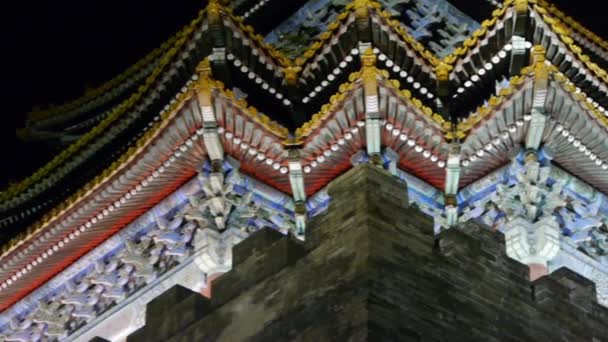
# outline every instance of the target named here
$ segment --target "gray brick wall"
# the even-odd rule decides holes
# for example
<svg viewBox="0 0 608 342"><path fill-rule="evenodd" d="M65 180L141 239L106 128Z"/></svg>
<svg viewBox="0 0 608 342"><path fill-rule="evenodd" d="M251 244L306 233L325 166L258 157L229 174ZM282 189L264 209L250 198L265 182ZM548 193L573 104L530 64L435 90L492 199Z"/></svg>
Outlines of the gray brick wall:
<svg viewBox="0 0 608 342"><path fill-rule="evenodd" d="M329 190L332 201L328 212L311 221L306 245L269 230L259 231L234 249L235 268L214 282L213 297L210 301L181 287L173 288L149 304L146 326L128 337L129 342L159 341L483 341L608 341L608 310L596 304L595 287L591 282L566 269L561 269L532 283L528 279L528 267L506 257L503 235L472 224L443 232L437 239L432 234L432 219L407 204L406 184L370 165L361 165L342 176L331 184Z"/></svg>

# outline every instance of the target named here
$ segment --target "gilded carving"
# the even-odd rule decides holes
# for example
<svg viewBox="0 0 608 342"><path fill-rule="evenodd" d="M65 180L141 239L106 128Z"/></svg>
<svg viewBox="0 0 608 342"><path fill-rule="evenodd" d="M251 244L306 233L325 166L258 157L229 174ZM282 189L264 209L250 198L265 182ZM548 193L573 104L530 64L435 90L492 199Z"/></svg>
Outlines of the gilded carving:
<svg viewBox="0 0 608 342"><path fill-rule="evenodd" d="M172 58L178 51L176 47L182 47L179 45L168 50L157 66L142 86L138 87L136 92L124 102L118 106L100 123L87 133L83 135L76 141L49 162L37 172L23 180L23 181L12 186L0 194L0 201L4 201L22 192L34 183L39 181L49 173L62 165L69 158L87 144L95 137L105 130L108 126L121 116L125 114L134 104L140 100L161 73L161 71L172 59ZM106 91L105 87L114 86L114 79L98 89L100 91ZM183 33L180 32L172 42L184 44L185 40L177 40ZM134 71L128 71L118 78L125 77L139 68L137 62ZM87 99L87 96L73 102L76 105ZM72 106L72 104L67 104L58 108L67 108ZM68 205L68 201L59 207L64 207ZM194 26L197 21L195 20L189 26ZM147 56L142 62L148 61ZM43 115L49 115L53 112L49 112ZM163 45L162 50L168 47ZM97 93L97 90L92 93Z"/></svg>
<svg viewBox="0 0 608 342"><path fill-rule="evenodd" d="M527 0L515 0L514 2L514 6L517 14L521 15L527 13L529 5L529 1Z"/></svg>
<svg viewBox="0 0 608 342"><path fill-rule="evenodd" d="M435 68L435 73L438 81L442 82L446 82L449 81L449 76L452 70L452 66L445 62L446 61L441 61Z"/></svg>
<svg viewBox="0 0 608 342"><path fill-rule="evenodd" d="M356 0L351 4L357 19L367 19L369 16L369 9L371 1L369 0Z"/></svg>
<svg viewBox="0 0 608 342"><path fill-rule="evenodd" d="M361 56L361 60L363 67L374 67L376 62L376 56L372 50L371 48L367 48L363 53Z"/></svg>
<svg viewBox="0 0 608 342"><path fill-rule="evenodd" d="M302 68L298 66L291 66L283 69L283 71L286 83L291 86L296 86L298 81L299 73L301 72Z"/></svg>

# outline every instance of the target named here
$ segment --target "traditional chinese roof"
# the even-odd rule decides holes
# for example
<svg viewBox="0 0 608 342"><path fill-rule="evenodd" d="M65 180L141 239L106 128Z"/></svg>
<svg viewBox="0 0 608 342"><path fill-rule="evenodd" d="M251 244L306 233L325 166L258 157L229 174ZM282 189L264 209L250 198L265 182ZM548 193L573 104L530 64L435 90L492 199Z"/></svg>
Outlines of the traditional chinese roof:
<svg viewBox="0 0 608 342"><path fill-rule="evenodd" d="M440 58L419 42L377 2L358 0L346 5L323 34L298 57L291 59L267 43L239 14L254 16L250 2L244 0L234 12L215 1L172 40L119 80L102 92L108 98L96 103L83 99L54 112L32 116L32 122L40 127L57 119L59 127L73 118L92 118L106 106L111 109L100 122L39 171L0 195L0 229L12 230L0 253L0 311L10 307L180 188L184 187L219 150L237 162L241 172L289 198L298 194L291 177L295 161L302 169L305 196L315 196L333 179L350 168L371 143L370 118L378 122L383 156L392 155L392 164L428 192L438 216L442 216L443 198L434 194L452 186L448 171L454 145L459 147L461 171L455 189L467 189L510 162L521 150L534 130L541 132L540 143L558 166L603 193L608 193L608 120L603 107L606 101L606 72L587 57L559 20L567 20L544 1L506 1L446 58ZM548 114L541 131L531 115L536 109ZM579 36L603 50L602 44L578 27ZM294 211L296 200L288 205ZM216 133L217 141L208 136Z"/></svg>
<svg viewBox="0 0 608 342"><path fill-rule="evenodd" d="M585 27L580 23L560 10L554 5L547 1L541 1L540 3L550 14L552 16L559 19L566 27L570 29L570 35L582 48L586 50L586 54L592 58L605 69L606 63L608 59L608 42Z"/></svg>
<svg viewBox="0 0 608 342"><path fill-rule="evenodd" d="M151 119L158 119L158 112L186 82L193 72L192 62L210 50L202 33L207 31L207 22L202 15L186 29L188 39L179 39L169 53L163 57L161 65L146 79L146 83L126 100L116 107L96 126L77 140L34 174L0 194L0 210L4 213L0 225L15 227L24 225L15 222L31 222L45 210L58 202L112 162L112 157L105 164L96 159L92 168L87 168L87 172L81 172L83 166L101 151L111 150L115 156L125 150L137 135L142 135ZM324 36L320 42L314 44L302 58L292 61L263 42L260 37L253 34L253 28L244 26L241 19L232 15L229 10L222 10L222 26L227 27L226 31L240 34L234 36L227 55L235 71L233 78L244 77L244 84L250 83L251 94L255 95L255 91L261 92L263 96L252 96L252 104L264 112L277 113L275 106L293 114L302 109L312 112L329 98L329 94L316 96L317 105L309 104L307 100L297 104L298 110L287 97L287 93L292 93L283 77L302 67L302 77L298 78L295 94L305 93L311 96L312 91L326 83L318 79L322 71L318 63L312 59L321 45L325 44L331 33ZM433 85L432 63L426 61L431 55L405 33L400 31L406 41L401 48L405 52L407 46L411 46L410 53L404 52L404 60L409 66L406 70L417 79L415 86L428 95L422 97L431 106L429 90ZM352 41L344 57L349 63L338 62L334 67L342 77L335 77L332 86L336 89L336 83L344 81L350 70L355 70L357 63L351 54L356 45ZM355 6L348 6L342 17L346 24L340 29L346 32L354 19ZM287 127L294 125L288 115L273 115ZM370 8L374 19L378 4ZM219 69L217 73L222 80L227 76ZM325 54L320 54L315 60L321 60ZM59 193L52 193L54 189L60 189ZM78 173L79 177L67 177ZM116 138L122 135L124 140ZM420 87L421 82L426 86ZM382 23L383 19L376 21ZM129 131L138 133L125 133Z"/></svg>

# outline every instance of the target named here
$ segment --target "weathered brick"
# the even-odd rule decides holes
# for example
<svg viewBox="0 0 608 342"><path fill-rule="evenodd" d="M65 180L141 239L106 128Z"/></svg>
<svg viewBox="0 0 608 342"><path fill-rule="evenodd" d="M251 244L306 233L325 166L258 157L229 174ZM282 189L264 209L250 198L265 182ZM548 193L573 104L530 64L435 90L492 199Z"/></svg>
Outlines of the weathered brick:
<svg viewBox="0 0 608 342"><path fill-rule="evenodd" d="M162 341L174 335L190 324L200 319L210 311L210 300L198 293L189 290L179 285L176 285L171 288L148 304L146 310L146 325L128 337L128 342Z"/></svg>
<svg viewBox="0 0 608 342"><path fill-rule="evenodd" d="M283 235L279 232L270 228L266 227L254 233L241 243L237 245L233 248L233 257L232 255L233 265L237 265L239 264L251 256L263 251L275 242L282 239Z"/></svg>
<svg viewBox="0 0 608 342"><path fill-rule="evenodd" d="M286 237L263 236L242 248L242 257L232 270L214 283L214 304L210 312L162 341L485 341L596 341L606 341L608 336L608 310L596 304L594 285L568 271L560 271L531 283L528 279L528 268L505 255L503 234L469 223L440 234L437 249L431 219L407 203L406 184L373 166L363 165L346 173L328 188L332 200L328 212L311 220L305 251Z"/></svg>
<svg viewBox="0 0 608 342"><path fill-rule="evenodd" d="M239 263L233 265L231 270L214 281L213 286L213 294L212 301L214 305L220 305L233 298L243 291L261 281L265 278L278 272L282 269L294 263L304 255L305 251L304 247L290 238L268 228L267 228L253 234L251 238L256 239L251 243L247 239L242 243L247 247L239 249L239 253L250 255L246 258L241 256ZM239 248L238 244L235 249Z"/></svg>

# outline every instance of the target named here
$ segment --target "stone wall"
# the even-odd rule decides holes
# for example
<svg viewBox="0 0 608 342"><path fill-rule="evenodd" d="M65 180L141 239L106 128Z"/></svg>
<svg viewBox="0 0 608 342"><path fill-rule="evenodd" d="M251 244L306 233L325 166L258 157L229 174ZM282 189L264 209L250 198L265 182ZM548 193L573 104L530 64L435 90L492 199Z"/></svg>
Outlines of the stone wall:
<svg viewBox="0 0 608 342"><path fill-rule="evenodd" d="M261 230L234 248L234 269L214 281L212 300L178 286L173 288L150 303L146 313L146 326L129 336L128 342L159 341L419 341L608 341L608 310L597 303L593 283L564 268L534 282L528 281L528 267L506 257L503 235L472 224L443 232L438 238L433 237L432 220L407 203L406 185L384 171L369 165L361 165L334 181L329 188L332 201L328 212L309 222L308 242L303 244L270 230Z"/></svg>

